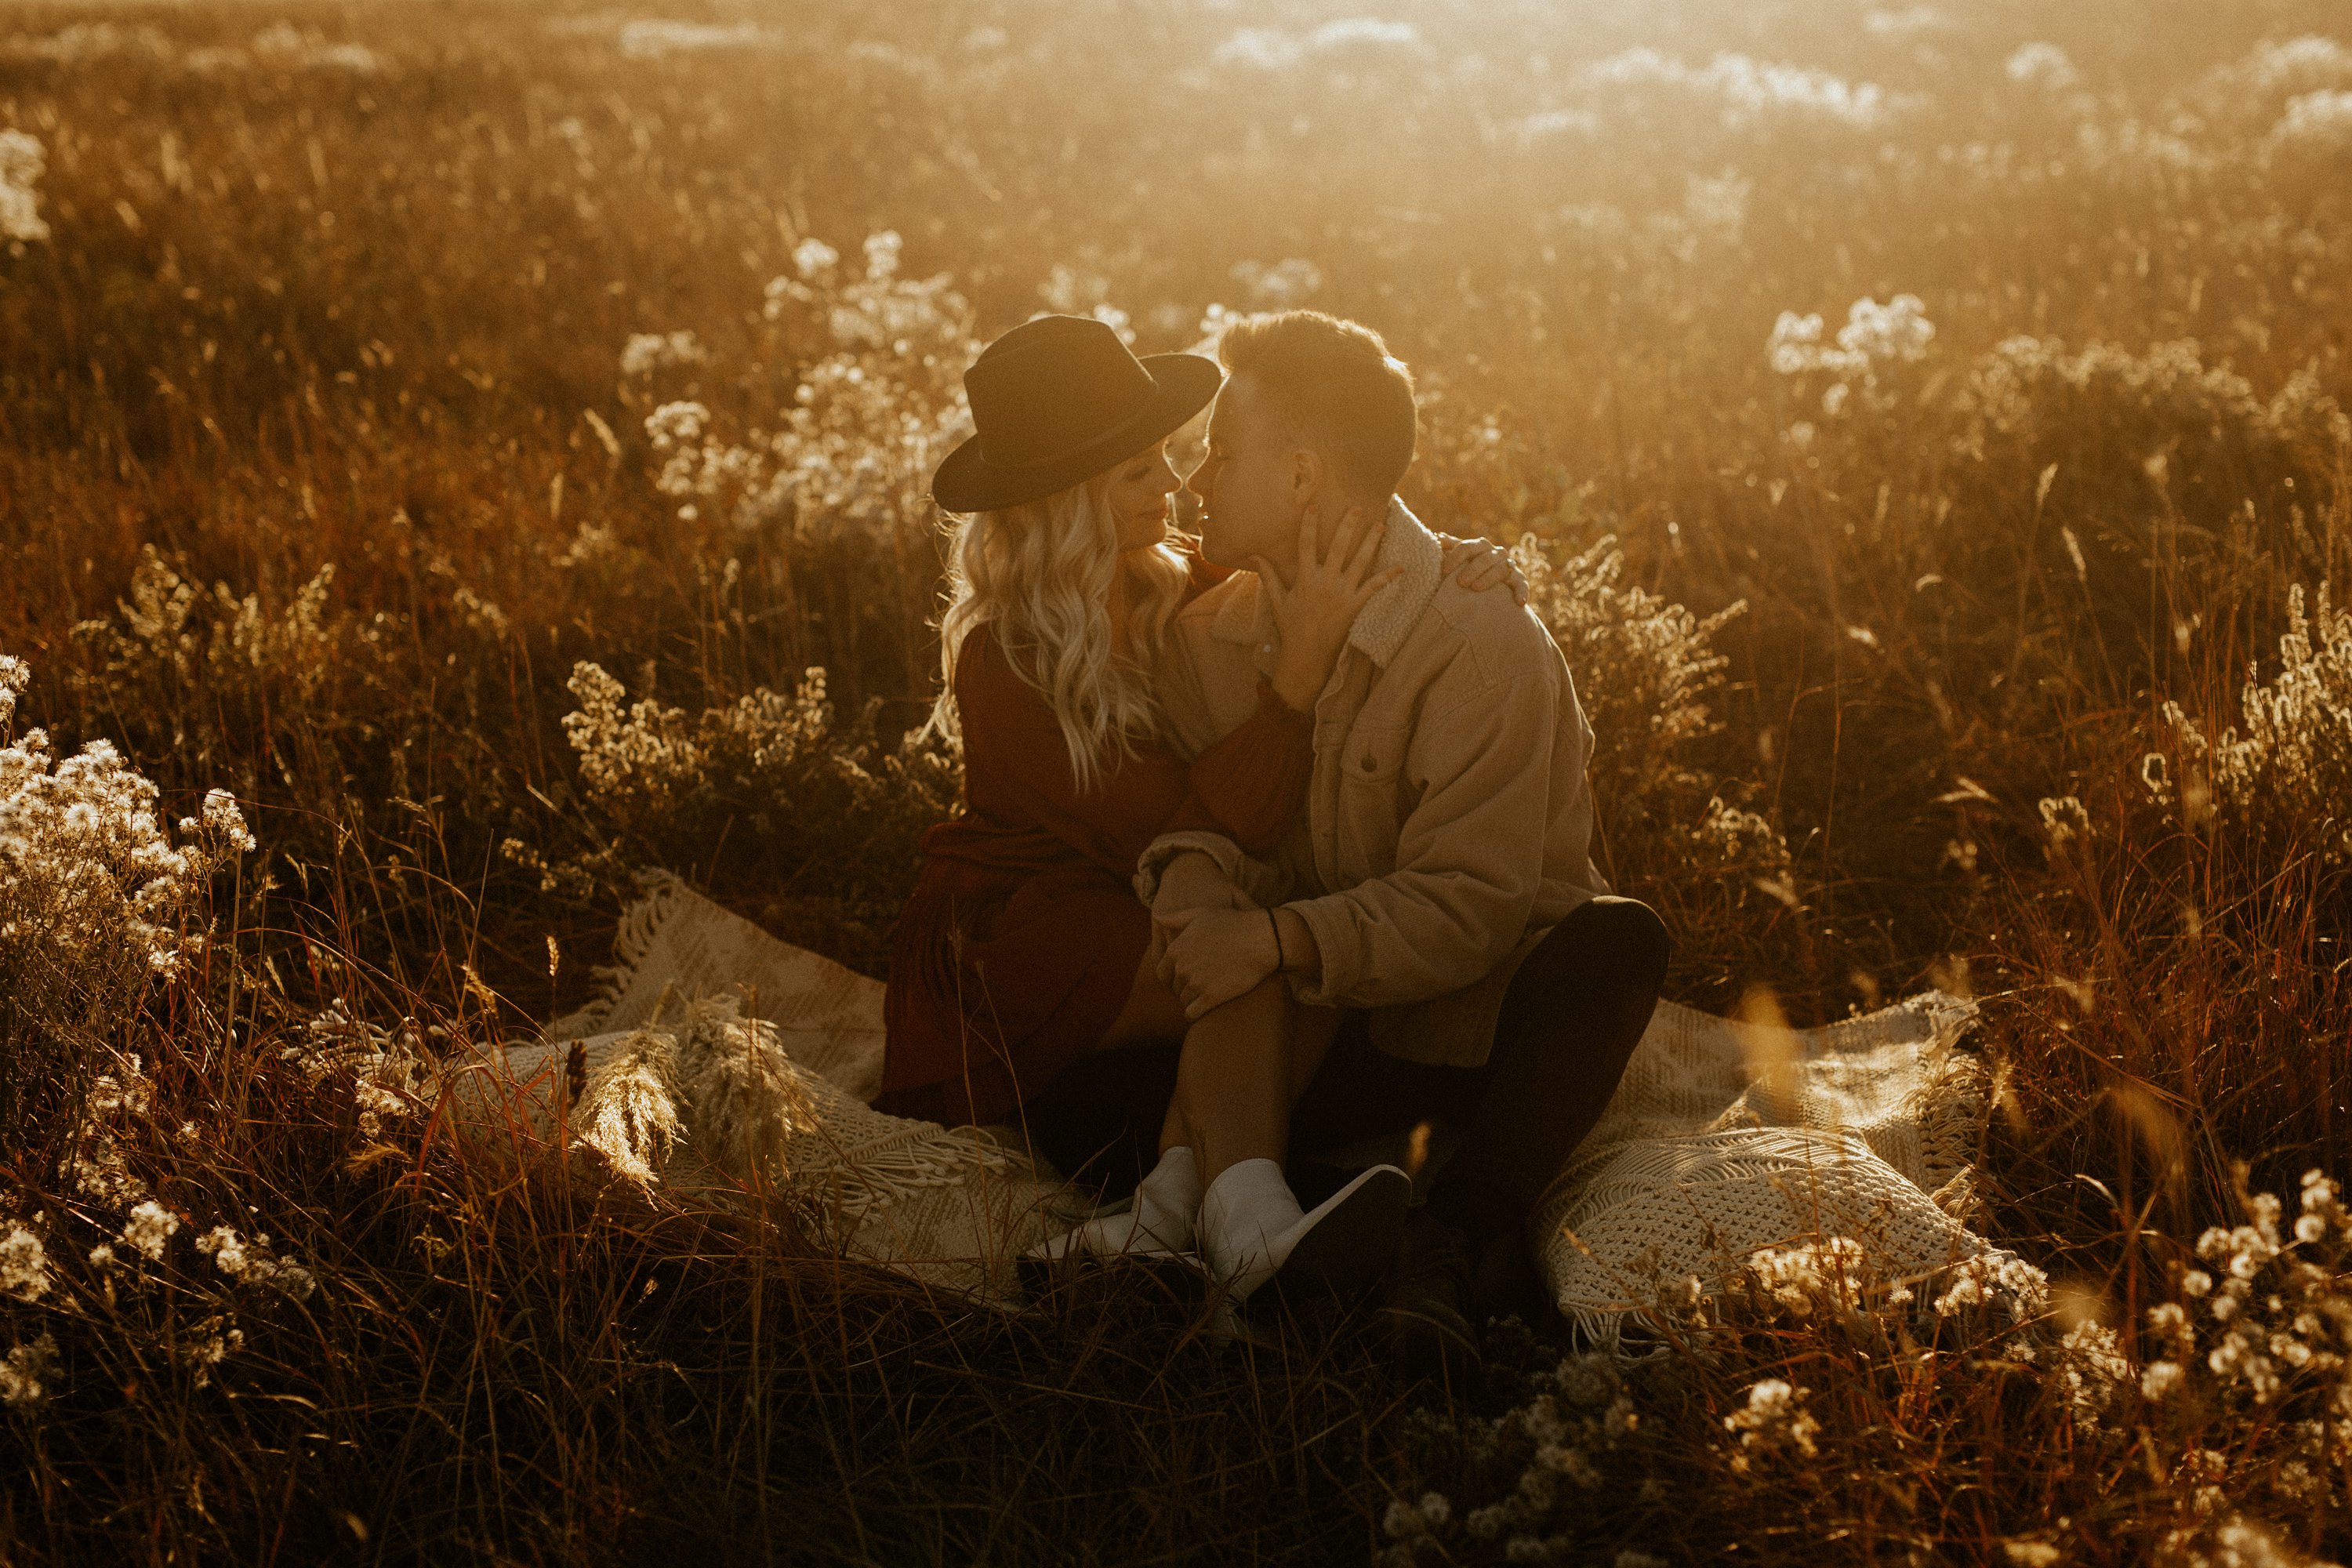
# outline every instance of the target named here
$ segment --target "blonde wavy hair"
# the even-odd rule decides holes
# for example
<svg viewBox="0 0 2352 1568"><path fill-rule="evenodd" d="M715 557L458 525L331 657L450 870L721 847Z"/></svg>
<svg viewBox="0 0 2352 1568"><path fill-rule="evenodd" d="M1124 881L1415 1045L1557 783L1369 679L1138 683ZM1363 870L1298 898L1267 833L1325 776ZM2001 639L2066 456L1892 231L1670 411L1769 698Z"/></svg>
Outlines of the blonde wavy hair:
<svg viewBox="0 0 2352 1568"><path fill-rule="evenodd" d="M940 618L942 685L928 729L961 740L961 729L953 694L956 668L970 634L987 624L1014 672L1044 698L1058 721L1080 791L1095 788L1115 762L1133 757L1138 742L1158 734L1160 720L1149 679L1181 597L1188 570L1176 548L1165 543L1121 558L1108 495L1115 468L1036 502L975 514L950 524L946 607ZM1115 647L1110 613L1112 591L1121 577L1129 600L1127 647Z"/></svg>

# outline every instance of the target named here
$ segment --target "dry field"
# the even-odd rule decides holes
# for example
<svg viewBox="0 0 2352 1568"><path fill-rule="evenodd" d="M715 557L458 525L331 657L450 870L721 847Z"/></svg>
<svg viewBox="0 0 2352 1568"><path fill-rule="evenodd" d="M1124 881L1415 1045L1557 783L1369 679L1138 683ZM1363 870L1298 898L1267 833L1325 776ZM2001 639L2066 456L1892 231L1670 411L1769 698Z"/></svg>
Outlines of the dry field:
<svg viewBox="0 0 2352 1568"><path fill-rule="evenodd" d="M823 0L638 12L500 4L219 4L0 11L0 1563L469 1561L2290 1563L2352 1554L2352 1224L2337 1203L2352 1108L2352 22L2337 0ZM776 932L877 973L922 826L953 808L955 758L900 738L930 693L936 524L924 496L975 344L1041 308L1113 311L1145 351L1191 346L1215 313L1290 302L1372 321L1423 377L1426 437L1406 499L1440 526L1519 542L1599 731L1605 868L1675 929L1676 999L1817 1022L1932 984L1978 996L1997 1088L1976 1220L2040 1273L1894 1290L1843 1248L1765 1258L1664 1356L1623 1372L1513 1320L1488 1330L1491 1386L1475 1395L1402 1382L1359 1318L1302 1318L1276 1350L1213 1355L1173 1305L1117 1284L1011 1318L936 1299L780 1228L688 1212L603 1177L592 1152L527 1185L468 1166L415 1085L458 1044L520 1037L583 997L637 867L667 866Z"/></svg>

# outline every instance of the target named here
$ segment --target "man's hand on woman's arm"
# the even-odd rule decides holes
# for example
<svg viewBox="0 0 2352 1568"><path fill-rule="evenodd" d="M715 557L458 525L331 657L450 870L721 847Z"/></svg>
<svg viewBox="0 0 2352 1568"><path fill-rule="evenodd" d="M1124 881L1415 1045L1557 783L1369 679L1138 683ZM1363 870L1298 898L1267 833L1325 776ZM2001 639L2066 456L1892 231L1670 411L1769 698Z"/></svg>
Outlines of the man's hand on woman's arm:
<svg viewBox="0 0 2352 1568"><path fill-rule="evenodd" d="M1165 954L1175 928L1171 923L1178 916L1205 909L1224 910L1255 908L1254 904L1209 854L1190 850L1176 857L1160 869L1158 889L1150 907L1152 922L1151 951L1161 981L1173 986L1173 973Z"/></svg>
<svg viewBox="0 0 2352 1568"><path fill-rule="evenodd" d="M1168 933L1159 972L1192 1019L1244 994L1277 973L1301 974L1311 980L1320 970L1320 954L1310 926L1286 905L1270 910L1251 907L1219 909L1203 907L1180 911L1155 929Z"/></svg>

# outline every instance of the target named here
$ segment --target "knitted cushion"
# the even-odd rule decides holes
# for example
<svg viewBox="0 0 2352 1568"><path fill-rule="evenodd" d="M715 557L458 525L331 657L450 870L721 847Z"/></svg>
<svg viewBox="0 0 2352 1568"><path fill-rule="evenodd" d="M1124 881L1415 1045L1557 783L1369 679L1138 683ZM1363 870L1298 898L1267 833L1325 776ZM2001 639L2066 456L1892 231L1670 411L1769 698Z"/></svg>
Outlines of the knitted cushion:
<svg viewBox="0 0 2352 1568"><path fill-rule="evenodd" d="M1936 1205L1926 1193L1850 1134L1771 1127L1650 1139L1622 1145L1538 1216L1547 1242L1543 1262L1559 1310L1594 1342L1613 1345L1626 1310L1673 1294L1673 1287L1696 1277L1704 1295L1719 1291L1758 1249L1842 1237L1861 1240L1874 1266L1893 1279L1916 1279L1987 1250L1987 1246Z"/></svg>
<svg viewBox="0 0 2352 1568"><path fill-rule="evenodd" d="M1919 1278L1990 1248L1960 1223L1972 1201L1969 1176L1986 1108L1981 1063L1954 1046L1976 1016L1973 1005L1931 992L1876 1013L1806 1031L1727 1020L1662 1002L1609 1106L1530 1217L1538 1262L1562 1311L1597 1342L1614 1345L1622 1314L1665 1285L1697 1277L1705 1292L1719 1289L1754 1251L1842 1235L1864 1243L1875 1266L1895 1279Z"/></svg>

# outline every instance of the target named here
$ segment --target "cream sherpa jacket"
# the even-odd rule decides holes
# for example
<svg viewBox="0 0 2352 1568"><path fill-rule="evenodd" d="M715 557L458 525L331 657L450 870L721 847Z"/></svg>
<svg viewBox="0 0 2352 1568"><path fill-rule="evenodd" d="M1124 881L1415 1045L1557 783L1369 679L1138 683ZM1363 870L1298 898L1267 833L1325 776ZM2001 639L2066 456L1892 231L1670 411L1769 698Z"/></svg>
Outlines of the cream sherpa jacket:
<svg viewBox="0 0 2352 1568"><path fill-rule="evenodd" d="M1286 902L1312 929L1323 961L1319 978L1297 989L1305 1003L1369 1010L1372 1041L1387 1053L1419 1062L1474 1067L1486 1059L1505 988L1517 964L1546 930L1586 900L1609 890L1590 856L1593 808L1584 775L1592 737L1563 658L1542 624L1507 593L1470 591L1443 577L1440 542L1401 501L1392 501L1381 563L1403 565L1406 574L1366 605L1314 710L1314 765L1306 816L1269 865L1249 860L1228 839L1196 832L1163 836L1142 855L1136 888L1149 900L1162 866L1187 848L1206 851L1260 902ZM1241 572L1184 607L1173 626L1156 679L1178 748L1195 754L1254 711L1260 677L1274 668L1277 632L1256 575Z"/></svg>

